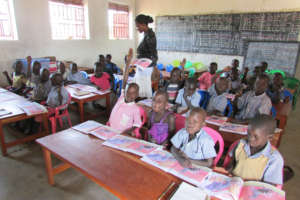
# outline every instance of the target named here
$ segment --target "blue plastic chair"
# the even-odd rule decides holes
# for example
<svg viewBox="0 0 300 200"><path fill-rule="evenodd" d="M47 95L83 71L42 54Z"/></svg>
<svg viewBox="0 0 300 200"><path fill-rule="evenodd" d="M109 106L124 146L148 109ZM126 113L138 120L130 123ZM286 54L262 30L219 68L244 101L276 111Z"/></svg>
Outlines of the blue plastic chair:
<svg viewBox="0 0 300 200"><path fill-rule="evenodd" d="M201 96L200 103L199 101L199 106L204 109L206 109L206 108L208 104L208 102L210 97L208 92L203 90L198 90L198 92Z"/></svg>
<svg viewBox="0 0 300 200"><path fill-rule="evenodd" d="M83 75L86 79L88 79L88 75L87 72L84 71L80 71L81 75L82 73Z"/></svg>
<svg viewBox="0 0 300 200"><path fill-rule="evenodd" d="M231 102L228 98L227 103L227 105L223 113L224 117L225 115L228 117L230 117L231 116L233 111L233 107ZM227 112L227 115L226 114Z"/></svg>
<svg viewBox="0 0 300 200"><path fill-rule="evenodd" d="M285 88L283 92L284 94L285 99L287 97L289 97L289 100L292 101L293 99L293 95L287 90Z"/></svg>
<svg viewBox="0 0 300 200"><path fill-rule="evenodd" d="M172 71L174 67L173 66L169 64L169 65L166 66L166 70L167 72L171 72Z"/></svg>
<svg viewBox="0 0 300 200"><path fill-rule="evenodd" d="M274 106L272 106L271 109L271 113L273 118L275 118L277 114L277 112Z"/></svg>
<svg viewBox="0 0 300 200"><path fill-rule="evenodd" d="M158 63L160 64L157 64L157 68L161 71L164 69L164 65L162 63Z"/></svg>

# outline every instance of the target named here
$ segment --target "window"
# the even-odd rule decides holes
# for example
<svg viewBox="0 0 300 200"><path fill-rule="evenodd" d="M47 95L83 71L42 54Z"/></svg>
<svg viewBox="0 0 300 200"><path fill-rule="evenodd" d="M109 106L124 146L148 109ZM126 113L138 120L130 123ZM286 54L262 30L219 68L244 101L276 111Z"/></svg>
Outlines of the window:
<svg viewBox="0 0 300 200"><path fill-rule="evenodd" d="M109 27L109 38L112 39L129 39L129 7L126 5L122 5L114 3L109 3L108 9Z"/></svg>
<svg viewBox="0 0 300 200"><path fill-rule="evenodd" d="M52 39L57 40L73 39L76 40L85 39L89 39L88 29L87 10L84 5L82 0L50 0L49 3L49 8L51 25L52 35Z"/></svg>
<svg viewBox="0 0 300 200"><path fill-rule="evenodd" d="M17 40L17 35L15 19L14 13L13 4L12 0L0 0L0 40Z"/></svg>

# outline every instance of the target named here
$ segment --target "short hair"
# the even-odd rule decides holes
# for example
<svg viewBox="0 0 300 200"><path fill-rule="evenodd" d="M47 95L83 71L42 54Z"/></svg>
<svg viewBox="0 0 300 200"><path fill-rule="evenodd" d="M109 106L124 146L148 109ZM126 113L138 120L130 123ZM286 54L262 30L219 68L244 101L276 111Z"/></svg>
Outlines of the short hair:
<svg viewBox="0 0 300 200"><path fill-rule="evenodd" d="M265 61L264 61L260 63L262 64L260 65L267 67L268 65L269 64Z"/></svg>
<svg viewBox="0 0 300 200"><path fill-rule="evenodd" d="M139 88L138 84L134 83L130 83L128 86L128 89L132 87L133 87L137 90L139 90Z"/></svg>
<svg viewBox="0 0 300 200"><path fill-rule="evenodd" d="M188 78L185 82L185 85L191 85L194 84L197 88L197 82L195 78L190 78L192 77Z"/></svg>
<svg viewBox="0 0 300 200"><path fill-rule="evenodd" d="M253 118L250 120L249 124L249 128L254 129L262 129L264 130L264 134L265 133L269 134L267 135L274 134L276 127L276 120L272 118L272 116L265 114L260 114L258 115L257 115Z"/></svg>
<svg viewBox="0 0 300 200"><path fill-rule="evenodd" d="M112 58L111 54L107 54L106 57L108 57Z"/></svg>
<svg viewBox="0 0 300 200"><path fill-rule="evenodd" d="M217 66L219 65L215 62L211 62L210 65L214 65Z"/></svg>
<svg viewBox="0 0 300 200"><path fill-rule="evenodd" d="M175 68L173 68L170 74L170 76L173 76L171 75L177 71L181 72L179 71L181 70L177 67Z"/></svg>
<svg viewBox="0 0 300 200"><path fill-rule="evenodd" d="M155 96L159 95L163 95L165 98L167 102L169 98L168 94L165 90L159 89L160 90L156 91Z"/></svg>
<svg viewBox="0 0 300 200"><path fill-rule="evenodd" d="M197 108L192 108L189 114L189 116L191 116L197 114L201 115L203 118L203 120L204 122L207 114L205 110L199 107L195 107Z"/></svg>
<svg viewBox="0 0 300 200"><path fill-rule="evenodd" d="M267 81L268 83L270 80L269 76L265 74L262 74L258 76L258 79L262 79Z"/></svg>
<svg viewBox="0 0 300 200"><path fill-rule="evenodd" d="M148 25L148 24L153 22L153 18L150 16L142 14L138 15L135 19L135 23L136 22L140 24L144 24Z"/></svg>

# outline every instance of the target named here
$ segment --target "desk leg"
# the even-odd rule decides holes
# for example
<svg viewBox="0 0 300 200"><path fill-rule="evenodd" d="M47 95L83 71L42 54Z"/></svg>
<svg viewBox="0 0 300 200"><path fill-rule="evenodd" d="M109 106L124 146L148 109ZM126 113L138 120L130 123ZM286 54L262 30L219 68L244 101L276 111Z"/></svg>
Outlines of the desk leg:
<svg viewBox="0 0 300 200"><path fill-rule="evenodd" d="M82 101L81 101L79 102L78 102L80 117L80 122L84 122L84 110L83 106L84 106Z"/></svg>
<svg viewBox="0 0 300 200"><path fill-rule="evenodd" d="M106 96L106 111L108 118L110 114L110 94L112 93L108 93Z"/></svg>
<svg viewBox="0 0 300 200"><path fill-rule="evenodd" d="M2 155L5 156L7 155L7 150L4 136L3 129L3 125L0 121L0 139L1 145Z"/></svg>
<svg viewBox="0 0 300 200"><path fill-rule="evenodd" d="M52 166L51 153L50 151L43 147L42 149L43 149L44 158L46 167L47 174L48 178L48 182L50 185L54 185L54 177L53 170Z"/></svg>
<svg viewBox="0 0 300 200"><path fill-rule="evenodd" d="M47 113L43 115L43 121L44 131L44 135L45 135L49 134L48 119L48 114Z"/></svg>

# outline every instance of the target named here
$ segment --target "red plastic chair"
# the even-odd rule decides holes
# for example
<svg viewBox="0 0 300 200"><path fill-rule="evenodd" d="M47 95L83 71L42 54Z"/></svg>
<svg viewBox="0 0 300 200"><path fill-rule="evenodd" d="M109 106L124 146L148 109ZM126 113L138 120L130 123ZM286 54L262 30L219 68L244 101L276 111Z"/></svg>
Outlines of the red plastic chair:
<svg viewBox="0 0 300 200"><path fill-rule="evenodd" d="M186 119L185 117L179 114L175 113L175 127L176 133L181 129L185 127L185 123Z"/></svg>
<svg viewBox="0 0 300 200"><path fill-rule="evenodd" d="M229 152L231 152L238 144L240 140L238 140L236 141L230 145L230 146L227 153L223 163L223 168L225 168L226 169L231 160L231 157L229 156ZM282 189L282 185L279 184L275 186L279 189ZM274 149L278 149L277 148L272 145L273 150ZM283 174L284 176L284 171L282 172Z"/></svg>
<svg viewBox="0 0 300 200"><path fill-rule="evenodd" d="M135 129L134 131L136 138L142 139L142 136L140 132L140 128L147 122L147 114L144 109L140 106L139 107L140 113L141 115L142 123L141 127ZM146 140L148 139L148 135L145 135L143 139Z"/></svg>
<svg viewBox="0 0 300 200"><path fill-rule="evenodd" d="M218 142L219 144L219 150L216 157L213 162L213 167L215 167L220 159L223 153L224 149L224 142L222 136L215 130L209 127L204 126L202 129L208 134L211 136L215 144Z"/></svg>
<svg viewBox="0 0 300 200"><path fill-rule="evenodd" d="M51 122L52 132L52 133L56 133L56 122L58 118L60 126L61 127L63 127L62 117L67 117L68 122L70 127L72 127L72 125L70 117L68 110L68 105L70 104L71 100L71 96L72 95L68 94L69 98L68 97L68 102L66 104L59 106L55 108L48 108L49 114L49 121Z"/></svg>

